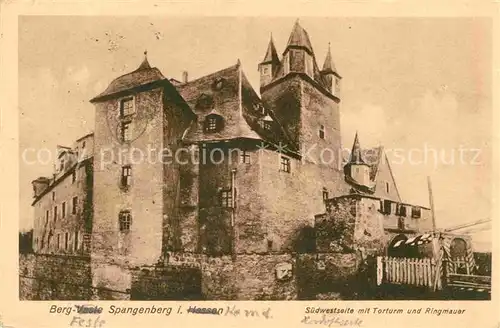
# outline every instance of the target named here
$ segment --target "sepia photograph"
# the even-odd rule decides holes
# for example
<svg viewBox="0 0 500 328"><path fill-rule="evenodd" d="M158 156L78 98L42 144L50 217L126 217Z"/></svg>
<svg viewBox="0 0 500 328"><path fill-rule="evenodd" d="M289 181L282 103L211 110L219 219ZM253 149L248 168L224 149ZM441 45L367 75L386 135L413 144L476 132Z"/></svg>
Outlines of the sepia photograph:
<svg viewBox="0 0 500 328"><path fill-rule="evenodd" d="M25 15L18 18L19 221L19 301L248 301L491 300L492 281L493 155L493 22L487 17L373 17L101 16Z"/></svg>

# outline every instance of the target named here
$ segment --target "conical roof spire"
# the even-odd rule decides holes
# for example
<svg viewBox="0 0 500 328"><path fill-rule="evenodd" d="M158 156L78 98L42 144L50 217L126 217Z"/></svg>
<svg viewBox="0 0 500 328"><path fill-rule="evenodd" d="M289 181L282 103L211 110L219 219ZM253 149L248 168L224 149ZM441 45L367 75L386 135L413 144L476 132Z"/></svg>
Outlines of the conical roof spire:
<svg viewBox="0 0 500 328"><path fill-rule="evenodd" d="M144 53L144 59L140 66L139 66L137 70L148 69L152 68L151 67L147 59L147 50L145 50Z"/></svg>
<svg viewBox="0 0 500 328"><path fill-rule="evenodd" d="M336 68L333 62L331 52L331 47L329 42L328 47L328 49L323 66L323 71L329 73L337 73Z"/></svg>
<svg viewBox="0 0 500 328"><path fill-rule="evenodd" d="M272 36L272 33L270 39L268 46L264 59L262 62L263 63L275 62L279 62L279 58L276 50Z"/></svg>
<svg viewBox="0 0 500 328"><path fill-rule="evenodd" d="M352 164L366 164L362 158L362 154L358 135L358 134L357 130L356 133L350 157L349 163Z"/></svg>
<svg viewBox="0 0 500 328"><path fill-rule="evenodd" d="M309 37L307 33L301 26L298 19L297 19L294 25L287 44L287 48L292 47L300 47L305 48L308 52L313 53L312 46Z"/></svg>

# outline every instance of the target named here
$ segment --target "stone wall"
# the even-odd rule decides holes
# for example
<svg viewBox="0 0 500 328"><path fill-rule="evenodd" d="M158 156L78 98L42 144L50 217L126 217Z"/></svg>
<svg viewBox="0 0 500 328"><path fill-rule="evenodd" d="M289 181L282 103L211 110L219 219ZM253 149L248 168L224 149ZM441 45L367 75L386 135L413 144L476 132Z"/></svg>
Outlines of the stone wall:
<svg viewBox="0 0 500 328"><path fill-rule="evenodd" d="M235 257L227 256L210 257L206 255L191 253L169 253L164 262L155 265L130 267L126 265L93 261L91 270L90 259L85 257L28 254L20 256L20 300L284 300L324 298L329 299L346 299L355 296L356 283L361 289L363 280L359 280L363 260L357 253L279 254L246 254ZM98 284L92 285L92 275ZM286 271L278 271L284 266Z"/></svg>
<svg viewBox="0 0 500 328"><path fill-rule="evenodd" d="M363 266L361 257L355 253L319 253L317 254L302 254L298 257L297 264L297 279L298 299L319 299L317 298L342 300L345 299L355 299L359 295L361 290L365 287L366 279L363 279Z"/></svg>
<svg viewBox="0 0 500 328"><path fill-rule="evenodd" d="M197 300L202 299L201 292L201 273L199 269L190 267L174 266L146 266L131 270L132 276L130 300Z"/></svg>
<svg viewBox="0 0 500 328"><path fill-rule="evenodd" d="M91 299L93 291L91 283L90 259L86 257L34 254L20 254L19 263L19 273L20 279L19 284L19 300L87 300Z"/></svg>
<svg viewBox="0 0 500 328"><path fill-rule="evenodd" d="M227 256L212 257L200 254L178 253L169 253L165 261L165 268L178 267L196 269L201 273L201 294L204 299L219 300L277 300L296 299L297 295L295 256L291 254L244 254L233 257ZM276 277L276 266L284 263L292 264L292 275L283 279Z"/></svg>

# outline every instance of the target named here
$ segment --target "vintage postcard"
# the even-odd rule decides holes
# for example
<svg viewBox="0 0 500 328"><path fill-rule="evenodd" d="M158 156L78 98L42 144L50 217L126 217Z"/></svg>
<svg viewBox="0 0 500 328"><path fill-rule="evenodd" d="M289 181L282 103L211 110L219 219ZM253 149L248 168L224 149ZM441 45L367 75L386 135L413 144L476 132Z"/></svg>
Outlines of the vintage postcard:
<svg viewBox="0 0 500 328"><path fill-rule="evenodd" d="M159 3L4 3L2 7L2 143L4 187L2 213L2 291L0 327L154 327L183 325L324 327L441 326L494 328L500 325L495 264L498 221L496 195L498 179L498 114L498 5L492 2L443 6L431 2L412 6L397 2L365 4L280 2L274 4L254 2L205 4Z"/></svg>

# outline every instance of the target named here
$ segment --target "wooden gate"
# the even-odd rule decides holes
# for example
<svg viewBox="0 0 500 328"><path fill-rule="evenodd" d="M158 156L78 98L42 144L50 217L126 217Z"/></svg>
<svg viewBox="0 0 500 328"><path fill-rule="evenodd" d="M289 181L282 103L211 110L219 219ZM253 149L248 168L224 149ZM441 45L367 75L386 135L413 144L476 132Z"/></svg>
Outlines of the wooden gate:
<svg viewBox="0 0 500 328"><path fill-rule="evenodd" d="M399 258L395 257L379 256L377 259L377 286L385 283L417 286L426 287L433 289L438 283L438 279L442 278L438 272L438 268L431 258L418 259L414 258Z"/></svg>

